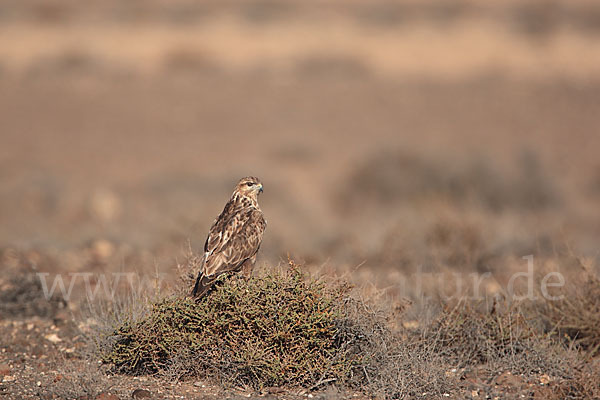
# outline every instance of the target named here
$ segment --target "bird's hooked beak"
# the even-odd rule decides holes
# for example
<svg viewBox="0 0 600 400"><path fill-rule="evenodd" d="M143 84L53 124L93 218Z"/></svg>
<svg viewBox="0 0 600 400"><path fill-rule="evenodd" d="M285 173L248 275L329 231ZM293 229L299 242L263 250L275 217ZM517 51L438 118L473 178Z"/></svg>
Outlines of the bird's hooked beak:
<svg viewBox="0 0 600 400"><path fill-rule="evenodd" d="M263 191L263 186L261 183L259 186L259 193L262 193Z"/></svg>

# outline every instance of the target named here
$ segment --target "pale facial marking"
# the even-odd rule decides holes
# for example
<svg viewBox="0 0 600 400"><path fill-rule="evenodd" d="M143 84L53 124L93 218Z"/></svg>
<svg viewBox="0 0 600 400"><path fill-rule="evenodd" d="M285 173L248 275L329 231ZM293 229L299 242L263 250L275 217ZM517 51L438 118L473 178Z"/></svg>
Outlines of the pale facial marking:
<svg viewBox="0 0 600 400"><path fill-rule="evenodd" d="M237 185L236 190L240 193L246 196L258 196L259 193L263 191L263 186L259 179L254 177L247 177L241 179Z"/></svg>

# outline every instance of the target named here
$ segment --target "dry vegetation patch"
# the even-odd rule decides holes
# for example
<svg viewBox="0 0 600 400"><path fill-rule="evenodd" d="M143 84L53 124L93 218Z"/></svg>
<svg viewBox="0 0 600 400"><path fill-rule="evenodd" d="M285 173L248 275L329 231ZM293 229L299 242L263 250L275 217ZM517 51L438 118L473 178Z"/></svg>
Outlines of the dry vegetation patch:
<svg viewBox="0 0 600 400"><path fill-rule="evenodd" d="M600 353L600 280L593 270L593 266L585 260L576 257L574 261L578 264L574 266L582 272L568 284L565 291L559 296L544 296L545 301L538 307L538 311L550 331L585 351L589 357L597 357Z"/></svg>
<svg viewBox="0 0 600 400"><path fill-rule="evenodd" d="M559 206L562 200L561 193L553 181L549 178L545 167L534 152L523 152L520 157L516 158L514 171L507 171L482 158L475 158L465 161L420 158L410 154L398 153L379 154L357 168L349 177L350 184L343 190L338 199L343 210L351 211L370 203L382 206L388 206L407 201L417 201L427 199L443 199L457 205L479 206L494 212L500 212L508 209L529 211Z"/></svg>
<svg viewBox="0 0 600 400"><path fill-rule="evenodd" d="M44 317L53 317L57 311L66 307L66 302L57 296L46 297L39 277L32 272L21 272L9 271L2 280L0 278L0 319L19 318L23 318L35 316Z"/></svg>
<svg viewBox="0 0 600 400"><path fill-rule="evenodd" d="M352 367L348 347L355 337L345 337L342 328L344 287L327 287L318 281L305 282L298 271L287 274L276 274L244 281L233 279L222 284L212 293L198 302L186 297L169 297L153 303L149 312L140 320L127 321L115 331L116 340L110 353L105 355L105 359L113 363L126 373L159 372L178 367L182 376L193 374L210 374L232 383L254 386L277 386L285 384L313 385L324 379L343 380Z"/></svg>
<svg viewBox="0 0 600 400"><path fill-rule="evenodd" d="M583 398L600 393L600 388L591 382L600 376L600 370L591 366L579 352L563 344L536 319L539 304L502 303L490 309L473 301L441 304L437 318L408 329L401 322L403 310L396 316L381 306L385 302L363 299L346 283L309 277L291 262L289 269L265 272L246 280L235 276L220 280L212 293L197 302L181 293L151 301L123 308L114 325L98 342L102 359L121 373L158 375L170 381L193 379L208 379L227 387L242 387L259 391L274 387L315 390L332 384L343 390L357 390L369 395L384 398L442 398L476 390L481 394L513 393L517 396L553 396L558 393L567 398Z"/></svg>
<svg viewBox="0 0 600 400"><path fill-rule="evenodd" d="M243 386L260 390L269 387L300 387L311 390L333 383L341 388L358 390L387 397L440 395L454 386L454 380L445 375L444 366L432 347L421 346L418 341L405 341L389 327L388 315L375 305L352 294L349 285L342 283L328 283L322 280L307 277L293 265L288 271L268 273L248 280L233 278L221 281L210 295L197 302L185 296L169 297L150 303L147 312L123 319L107 337L108 343L99 343L104 361L111 363L122 373L162 375L170 379L213 378L226 385Z"/></svg>
<svg viewBox="0 0 600 400"><path fill-rule="evenodd" d="M570 379L574 376L572 368L576 363L575 358L562 346L543 334L518 304L513 304L501 311L494 308L490 311L477 309L476 304L462 303L454 307L447 306L434 323L426 330L425 335L431 341L434 336L437 351L448 361L459 368L467 368L478 365L484 365L489 371L507 371L524 376L533 376L539 374L547 374L551 376Z"/></svg>

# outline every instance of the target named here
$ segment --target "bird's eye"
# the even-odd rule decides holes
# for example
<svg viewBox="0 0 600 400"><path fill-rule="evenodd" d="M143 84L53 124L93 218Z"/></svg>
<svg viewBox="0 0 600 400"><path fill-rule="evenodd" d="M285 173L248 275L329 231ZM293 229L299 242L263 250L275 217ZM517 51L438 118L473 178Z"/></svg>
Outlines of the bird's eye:
<svg viewBox="0 0 600 400"><path fill-rule="evenodd" d="M251 182L249 182L245 184L249 187L253 186L253 183Z"/></svg>

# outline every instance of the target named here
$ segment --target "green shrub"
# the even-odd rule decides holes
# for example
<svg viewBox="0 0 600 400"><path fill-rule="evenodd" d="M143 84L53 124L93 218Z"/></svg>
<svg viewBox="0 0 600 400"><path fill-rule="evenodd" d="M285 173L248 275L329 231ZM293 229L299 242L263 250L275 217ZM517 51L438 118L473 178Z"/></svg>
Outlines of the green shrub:
<svg viewBox="0 0 600 400"><path fill-rule="evenodd" d="M122 372L137 374L142 373L158 373L176 370L176 376L214 376L224 382L247 385L258 388L271 386L296 385L311 387L327 382L347 382L356 377L359 369L362 375L364 364L368 362L368 355L358 349L368 336L347 313L349 287L345 285L327 285L322 282L305 278L295 267L288 272L271 274L246 280L235 278L219 282L213 292L198 302L186 297L169 297L151 304L150 311L137 320L129 319L116 328L113 338L114 342L103 356L104 360L114 364Z"/></svg>

